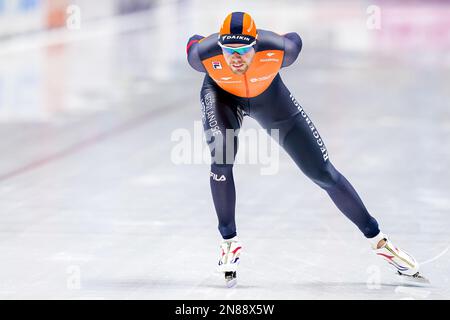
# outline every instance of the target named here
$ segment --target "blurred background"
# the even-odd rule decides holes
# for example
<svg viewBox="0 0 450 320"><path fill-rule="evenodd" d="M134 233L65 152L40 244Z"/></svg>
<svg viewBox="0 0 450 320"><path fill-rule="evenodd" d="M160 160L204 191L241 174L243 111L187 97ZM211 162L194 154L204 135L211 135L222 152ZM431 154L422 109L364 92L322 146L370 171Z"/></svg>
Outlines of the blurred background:
<svg viewBox="0 0 450 320"><path fill-rule="evenodd" d="M255 298L450 298L449 281L450 175L447 168L450 162L450 1L368 0L292 0L274 1L142 0L0 0L0 266L0 297L5 298ZM173 131L183 127L193 134L195 121L200 121L199 93L203 76L189 67L186 60L186 43L193 34L207 35L217 32L224 17L231 11L249 11L259 27L281 33L297 31L303 39L303 49L296 63L281 73L285 82L320 130L335 165L354 184L369 209L381 221L385 231L416 254L437 286L427 291L408 291L391 285L372 290L365 285L370 265L380 265L356 229L342 216L323 193L300 173L283 153L280 172L273 176L259 176L258 166L242 165L235 172L238 191L238 223L248 247L247 263L242 270L244 284L239 291L223 291L220 277L213 274L219 237L209 189L208 164L176 165L171 157ZM277 248L273 263L268 274L261 270L267 246ZM343 267L331 276L325 268L332 260ZM259 128L252 119L247 118L244 128ZM178 270L188 260L192 268ZM299 192L279 194L283 188Z"/></svg>
<svg viewBox="0 0 450 320"><path fill-rule="evenodd" d="M215 32L227 11L240 8L240 4L230 4L225 1L175 0L99 0L94 2L86 0L0 0L0 53L1 57L0 116L2 123L21 122L60 121L74 114L90 114L119 105L124 108L136 107L122 99L144 95L157 90L161 84L194 77L186 64L184 48L188 37L195 33L206 35ZM279 6L271 7L269 1L248 1L244 7L258 18L259 26L282 33L294 30L300 33L305 43L305 49L315 53L302 56L304 67L325 69L333 62L354 70L369 62L378 73L385 58L424 72L444 74L443 70L449 66L449 1L379 1L339 1L332 5L330 1L282 1ZM448 79L443 79L442 86L448 85ZM376 23L377 14L381 20Z"/></svg>

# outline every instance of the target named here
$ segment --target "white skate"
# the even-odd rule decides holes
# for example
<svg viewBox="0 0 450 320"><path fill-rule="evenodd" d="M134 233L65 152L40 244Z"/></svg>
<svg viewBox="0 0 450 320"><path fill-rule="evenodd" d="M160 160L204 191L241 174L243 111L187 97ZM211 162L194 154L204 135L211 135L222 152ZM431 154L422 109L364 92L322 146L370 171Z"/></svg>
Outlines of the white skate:
<svg viewBox="0 0 450 320"><path fill-rule="evenodd" d="M236 272L240 261L240 257L242 246L237 236L231 239L223 240L220 246L220 253L218 265L218 271L224 273L225 277L226 285L231 288L237 284Z"/></svg>
<svg viewBox="0 0 450 320"><path fill-rule="evenodd" d="M391 265L395 268L398 274L402 280L410 281L417 284L429 284L429 280L422 276L419 271L419 264L410 254L405 251L394 245L388 237L380 232L380 234L374 238L370 239L372 244L372 247L376 255L381 257ZM378 242L383 239L386 241L382 247L377 249Z"/></svg>

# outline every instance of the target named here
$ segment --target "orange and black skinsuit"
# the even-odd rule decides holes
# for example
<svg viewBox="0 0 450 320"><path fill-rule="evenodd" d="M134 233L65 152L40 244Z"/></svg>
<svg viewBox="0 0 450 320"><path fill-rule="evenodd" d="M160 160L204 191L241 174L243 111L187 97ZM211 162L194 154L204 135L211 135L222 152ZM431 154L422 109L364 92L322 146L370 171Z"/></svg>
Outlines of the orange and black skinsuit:
<svg viewBox="0 0 450 320"><path fill-rule="evenodd" d="M211 191L219 223L219 230L224 240L236 236L235 213L236 192L233 177L233 165L237 150L238 133L245 115L253 118L271 134L271 129L278 129L278 142L291 157L304 174L327 192L336 205L361 231L368 238L375 237L379 232L378 223L368 212L357 193L344 176L337 171L330 161L327 149L314 124L284 84L278 72L281 68L289 66L297 59L302 47L302 40L296 32L280 35L273 32L257 29L258 36L255 48L256 54L251 65L244 75L233 74L225 61L218 43L218 33L205 37L197 35L190 38L187 45L188 63L197 71L206 73L201 91L202 118L207 142L210 147L212 159L210 178ZM287 188L281 192L297 192Z"/></svg>

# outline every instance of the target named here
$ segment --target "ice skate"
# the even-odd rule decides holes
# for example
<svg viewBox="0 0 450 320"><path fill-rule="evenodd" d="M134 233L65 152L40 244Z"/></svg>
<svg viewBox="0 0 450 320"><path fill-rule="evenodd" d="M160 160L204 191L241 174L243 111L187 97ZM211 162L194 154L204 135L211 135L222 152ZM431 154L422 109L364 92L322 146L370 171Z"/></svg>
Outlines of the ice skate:
<svg viewBox="0 0 450 320"><path fill-rule="evenodd" d="M218 265L218 271L224 273L226 283L227 287L233 287L237 284L237 280L236 275L238 265L240 261L240 257L242 246L238 238L234 237L235 238L225 240L221 243L220 250L220 255Z"/></svg>
<svg viewBox="0 0 450 320"><path fill-rule="evenodd" d="M387 236L381 233L377 237L373 238L372 243L372 247L376 255L382 258L394 267L402 281L418 284L430 284L429 280L422 276L419 271L419 263L408 253L397 246L395 246ZM382 247L378 248L377 247L378 242L383 239L386 241Z"/></svg>
<svg viewBox="0 0 450 320"><path fill-rule="evenodd" d="M399 271L397 271L398 275L399 276L401 281L406 284L422 285L426 286L430 284L430 281L418 272L416 274L412 275L410 275L404 274Z"/></svg>

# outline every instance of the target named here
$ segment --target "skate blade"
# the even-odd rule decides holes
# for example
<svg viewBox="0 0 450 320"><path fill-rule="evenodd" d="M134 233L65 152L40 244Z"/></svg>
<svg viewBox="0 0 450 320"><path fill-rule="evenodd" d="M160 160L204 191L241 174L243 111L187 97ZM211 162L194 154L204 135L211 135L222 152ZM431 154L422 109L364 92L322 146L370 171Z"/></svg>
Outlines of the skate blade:
<svg viewBox="0 0 450 320"><path fill-rule="evenodd" d="M427 286L431 285L430 281L426 278L424 277L418 272L415 274L411 276L412 275L401 274L403 273L397 272L398 276L399 276L403 283L418 286Z"/></svg>
<svg viewBox="0 0 450 320"><path fill-rule="evenodd" d="M236 286L237 284L237 280L235 277L234 279L226 280L226 284L227 288L232 288Z"/></svg>
<svg viewBox="0 0 450 320"><path fill-rule="evenodd" d="M229 288L231 288L237 285L237 283L236 272L226 272L225 275L226 286Z"/></svg>

